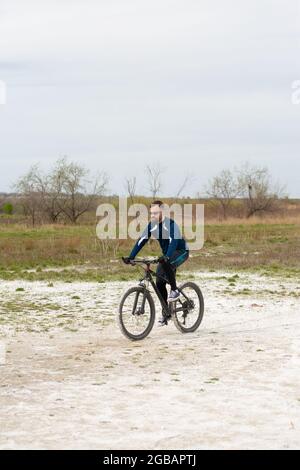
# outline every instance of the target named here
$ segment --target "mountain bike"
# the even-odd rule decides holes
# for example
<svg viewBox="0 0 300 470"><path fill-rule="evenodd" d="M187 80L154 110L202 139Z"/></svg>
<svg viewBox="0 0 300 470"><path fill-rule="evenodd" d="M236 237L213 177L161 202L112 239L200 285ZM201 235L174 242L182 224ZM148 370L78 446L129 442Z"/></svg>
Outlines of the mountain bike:
<svg viewBox="0 0 300 470"><path fill-rule="evenodd" d="M179 299L174 302L166 303L159 291L154 281L153 277L162 277L152 270L150 266L159 262L159 259L143 259L139 260L131 260L130 265L143 267L144 273L137 286L130 288L123 296L120 303L117 318L121 330L124 335L131 340L141 340L147 337L153 328L155 320L155 304L151 293L149 289L151 285L159 300L162 308L163 314L173 320L176 327L182 333L190 333L195 332L202 322L204 311L204 300L201 290L198 285L193 282L185 282L178 287L180 294ZM165 276L164 281L168 282Z"/></svg>

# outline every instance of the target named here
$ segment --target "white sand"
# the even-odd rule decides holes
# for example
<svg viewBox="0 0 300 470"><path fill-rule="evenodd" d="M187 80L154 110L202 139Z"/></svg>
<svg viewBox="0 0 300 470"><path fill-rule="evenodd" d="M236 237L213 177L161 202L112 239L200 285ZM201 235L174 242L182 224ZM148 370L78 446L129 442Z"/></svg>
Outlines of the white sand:
<svg viewBox="0 0 300 470"><path fill-rule="evenodd" d="M114 317L122 291L135 283L54 283L54 287L48 287L46 282L0 281L0 339L6 343L6 363L0 366L0 449L203 449L294 449L300 447L300 347L300 296L299 283L249 275L240 277L230 293L224 293L229 284L227 279L217 279L220 273L195 276L202 289L206 305L203 323L195 334L181 335L172 323L163 329L155 326L150 336L144 341L132 343L124 338L116 325ZM243 288L250 288L250 294L242 294ZM24 291L16 292L16 287L24 287Z"/></svg>

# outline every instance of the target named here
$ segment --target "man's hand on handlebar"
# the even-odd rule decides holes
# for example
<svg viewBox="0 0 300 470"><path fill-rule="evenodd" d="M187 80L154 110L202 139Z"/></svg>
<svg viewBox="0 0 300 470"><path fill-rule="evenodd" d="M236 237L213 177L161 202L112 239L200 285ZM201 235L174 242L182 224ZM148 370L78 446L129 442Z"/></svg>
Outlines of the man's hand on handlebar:
<svg viewBox="0 0 300 470"><path fill-rule="evenodd" d="M159 256L158 261L160 263L164 263L169 261L169 257L165 255L164 255L160 257Z"/></svg>

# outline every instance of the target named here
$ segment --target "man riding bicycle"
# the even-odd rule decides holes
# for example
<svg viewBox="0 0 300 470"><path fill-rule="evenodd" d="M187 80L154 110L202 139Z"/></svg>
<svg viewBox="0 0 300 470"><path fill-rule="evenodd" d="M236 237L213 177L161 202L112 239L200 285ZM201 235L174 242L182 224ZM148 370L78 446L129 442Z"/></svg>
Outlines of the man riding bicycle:
<svg viewBox="0 0 300 470"><path fill-rule="evenodd" d="M188 259L189 255L189 251L187 243L181 234L178 226L174 220L165 216L163 212L163 201L157 200L151 203L150 210L150 214L151 220L141 236L137 241L130 254L124 261L129 264L136 256L142 248L148 241L151 236L159 241L163 254L160 258L156 273L157 274L156 283L158 289L166 303L176 301L180 295L176 282L176 269ZM162 318L158 321L162 325L166 324L169 317L162 312ZM168 281L171 286L169 297L167 292L166 285Z"/></svg>

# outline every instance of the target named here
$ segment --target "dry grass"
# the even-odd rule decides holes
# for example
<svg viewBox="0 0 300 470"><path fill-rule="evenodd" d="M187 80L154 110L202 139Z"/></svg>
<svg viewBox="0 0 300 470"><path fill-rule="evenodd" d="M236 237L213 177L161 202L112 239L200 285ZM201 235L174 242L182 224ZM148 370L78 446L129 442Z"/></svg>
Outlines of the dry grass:
<svg viewBox="0 0 300 470"><path fill-rule="evenodd" d="M246 226L261 225L259 224L266 225L281 225L300 224L300 214L296 216L289 216L277 215L265 217L253 216L255 217L238 219L235 217L230 217L225 220L223 219L212 217L205 221L212 225L239 225L241 224Z"/></svg>
<svg viewBox="0 0 300 470"><path fill-rule="evenodd" d="M116 261L130 252L134 242L130 240L115 240L101 241L96 238L95 226L87 225L44 225L33 229L17 224L15 225L0 225L0 272L2 277L8 277L7 271L12 271L11 276L26 276L22 270L33 268L41 270L53 267L66 267L72 265L86 265L97 269L97 274L104 279L110 276L128 276L128 267ZM257 217L250 219L229 219L221 222L215 219L207 221L205 228L205 244L203 249L198 252L193 252L190 261L186 263L185 268L194 270L209 269L256 269L260 268L273 270L284 269L300 269L300 218L289 217L263 218ZM144 248L142 254L154 256L160 252L158 244L154 241ZM44 272L39 272L39 279L46 278ZM72 276L68 272L68 279ZM48 278L53 278L47 273Z"/></svg>

